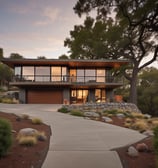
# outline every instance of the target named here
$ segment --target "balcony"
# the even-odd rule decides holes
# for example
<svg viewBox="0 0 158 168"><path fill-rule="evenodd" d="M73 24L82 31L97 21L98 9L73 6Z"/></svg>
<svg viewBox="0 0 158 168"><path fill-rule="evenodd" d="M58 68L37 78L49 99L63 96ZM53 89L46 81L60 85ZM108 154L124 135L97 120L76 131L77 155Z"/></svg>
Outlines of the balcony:
<svg viewBox="0 0 158 168"><path fill-rule="evenodd" d="M27 86L40 85L47 86L45 85L59 86L57 85L66 86L80 86L85 87L83 86L92 87L104 86L109 87L117 87L123 85L123 77L105 76L70 76L66 75L62 76L56 75L52 76L48 75L35 75L37 76L29 75L25 75L21 76L14 76L13 81L9 83L12 85L19 86Z"/></svg>

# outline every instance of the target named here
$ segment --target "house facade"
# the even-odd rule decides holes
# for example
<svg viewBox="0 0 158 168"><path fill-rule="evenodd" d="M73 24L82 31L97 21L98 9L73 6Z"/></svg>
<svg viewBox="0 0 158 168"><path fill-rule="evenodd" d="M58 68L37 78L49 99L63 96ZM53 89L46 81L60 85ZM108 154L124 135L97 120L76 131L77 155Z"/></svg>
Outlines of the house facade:
<svg viewBox="0 0 158 168"><path fill-rule="evenodd" d="M95 102L104 102L109 101L114 99L114 89L123 85L123 77L113 75L114 70L129 63L125 60L75 60L67 59L69 60L51 59L8 59L6 58L1 61L10 67L14 70L14 77L12 82L10 82L10 85L18 87L20 91L19 98L20 103L37 104L60 104L67 103L74 104L78 103Z"/></svg>

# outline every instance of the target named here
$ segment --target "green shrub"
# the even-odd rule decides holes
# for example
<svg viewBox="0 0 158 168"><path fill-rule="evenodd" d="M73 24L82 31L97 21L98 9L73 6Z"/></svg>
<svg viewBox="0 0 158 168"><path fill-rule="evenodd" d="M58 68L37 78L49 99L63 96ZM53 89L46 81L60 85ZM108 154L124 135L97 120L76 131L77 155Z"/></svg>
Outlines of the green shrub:
<svg viewBox="0 0 158 168"><path fill-rule="evenodd" d="M22 137L18 138L18 143L21 145L28 146L32 146L37 144L37 138L33 136L20 136Z"/></svg>
<svg viewBox="0 0 158 168"><path fill-rule="evenodd" d="M119 112L118 111L117 109L114 109L110 110L106 110L102 113L109 115L109 114L114 115L115 115Z"/></svg>
<svg viewBox="0 0 158 168"><path fill-rule="evenodd" d="M83 112L78 110L71 110L70 113L72 115L82 117L84 116Z"/></svg>
<svg viewBox="0 0 158 168"><path fill-rule="evenodd" d="M0 119L0 157L5 156L7 153L12 144L12 139L11 126L10 122L4 119Z"/></svg>
<svg viewBox="0 0 158 168"><path fill-rule="evenodd" d="M70 111L65 107L61 107L63 108L58 109L58 112L64 113L68 113Z"/></svg>
<svg viewBox="0 0 158 168"><path fill-rule="evenodd" d="M39 118L33 118L31 119L33 124L35 124L39 125L43 123L43 121Z"/></svg>

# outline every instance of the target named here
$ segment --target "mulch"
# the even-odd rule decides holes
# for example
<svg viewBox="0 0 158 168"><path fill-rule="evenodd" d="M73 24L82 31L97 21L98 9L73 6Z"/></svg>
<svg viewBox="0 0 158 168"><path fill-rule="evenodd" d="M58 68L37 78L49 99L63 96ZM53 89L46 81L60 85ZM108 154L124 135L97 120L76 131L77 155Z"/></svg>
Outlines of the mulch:
<svg viewBox="0 0 158 168"><path fill-rule="evenodd" d="M27 119L17 120L17 116L13 114L11 114L0 112L0 118L3 118L9 120L12 126L12 130L13 130L16 132L11 134L13 134L13 143L11 148L6 156L0 159L0 168L40 168L42 165L45 159L49 148L49 144L51 133L51 131L50 126L49 126L45 124L36 125L31 123L31 120ZM46 141L38 141L38 143L36 145L28 147L29 146L22 146L18 144L16 138L18 133L20 129L24 129L22 128L33 128L38 130L39 131L43 131L46 133L47 139Z"/></svg>

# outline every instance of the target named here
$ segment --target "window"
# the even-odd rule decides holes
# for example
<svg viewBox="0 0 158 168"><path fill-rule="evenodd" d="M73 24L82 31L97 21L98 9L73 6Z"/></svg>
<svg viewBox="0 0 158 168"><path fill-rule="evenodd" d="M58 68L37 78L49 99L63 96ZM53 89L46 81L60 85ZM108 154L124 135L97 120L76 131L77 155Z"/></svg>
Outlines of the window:
<svg viewBox="0 0 158 168"><path fill-rule="evenodd" d="M95 78L96 74L95 76L95 69L85 69L85 82L95 82L96 79Z"/></svg>
<svg viewBox="0 0 158 168"><path fill-rule="evenodd" d="M106 94L105 89L96 89L95 92L95 96L96 102L105 102L106 100Z"/></svg>
<svg viewBox="0 0 158 168"><path fill-rule="evenodd" d="M84 69L77 69L77 82L84 82Z"/></svg>
<svg viewBox="0 0 158 168"><path fill-rule="evenodd" d="M32 66L23 66L22 71L22 76L23 80L32 81L34 80L34 67Z"/></svg>
<svg viewBox="0 0 158 168"><path fill-rule="evenodd" d="M39 66L39 67L34 68L36 69L35 72L35 81L39 81L43 82L46 81L50 81L50 67Z"/></svg>
<svg viewBox="0 0 158 168"><path fill-rule="evenodd" d="M105 82L105 69L97 69L97 82Z"/></svg>
<svg viewBox="0 0 158 168"><path fill-rule="evenodd" d="M52 76L51 80L54 81L61 81L61 67L60 66L58 67L53 67L51 68Z"/></svg>

